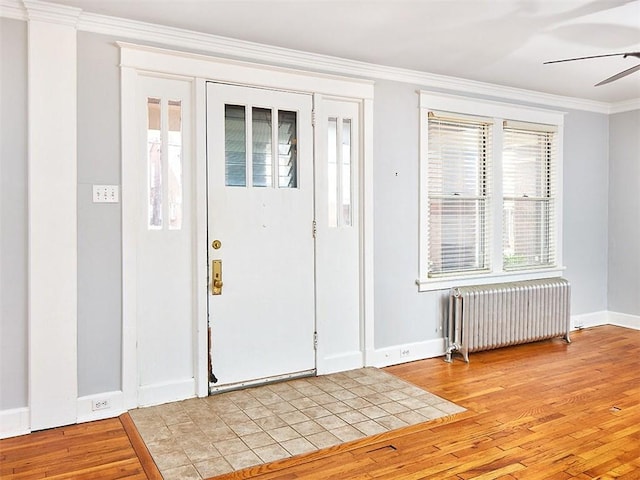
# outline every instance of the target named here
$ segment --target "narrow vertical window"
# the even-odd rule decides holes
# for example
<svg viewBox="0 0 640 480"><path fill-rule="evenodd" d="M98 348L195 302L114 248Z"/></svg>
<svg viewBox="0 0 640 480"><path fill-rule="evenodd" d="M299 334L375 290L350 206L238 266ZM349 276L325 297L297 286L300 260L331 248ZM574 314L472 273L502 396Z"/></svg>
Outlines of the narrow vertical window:
<svg viewBox="0 0 640 480"><path fill-rule="evenodd" d="M273 182L272 137L273 133L272 128L272 111L269 109L254 107L252 109L252 153L253 187L269 187L273 186Z"/></svg>
<svg viewBox="0 0 640 480"><path fill-rule="evenodd" d="M147 98L147 170L148 180L147 184L148 188L148 229L161 229L163 220L162 201L163 194L162 189L162 137L161 104L160 99L156 98Z"/></svg>
<svg viewBox="0 0 640 480"><path fill-rule="evenodd" d="M327 169L328 212L328 227L337 227L338 223L338 170L337 166L338 158L338 118L329 118L328 122Z"/></svg>
<svg viewBox="0 0 640 480"><path fill-rule="evenodd" d="M170 230L178 230L182 228L183 203L183 171L182 148L183 135L182 134L182 110L181 101L168 101L168 176L167 180L168 184L168 218Z"/></svg>
<svg viewBox="0 0 640 480"><path fill-rule="evenodd" d="M428 122L428 169L427 174L428 196L428 275L433 277L455 273L488 271L490 267L490 234L491 230L490 183L489 179L491 135L490 124L485 121L438 114L430 112Z"/></svg>
<svg viewBox="0 0 640 480"><path fill-rule="evenodd" d="M341 204L342 226L351 226L352 222L352 190L351 179L352 149L351 140L352 136L350 119L343 119L342 130L342 143L341 174Z"/></svg>
<svg viewBox="0 0 640 480"><path fill-rule="evenodd" d="M555 134L549 126L505 122L503 146L503 262L505 270L511 271L552 266L555 262L555 215L554 208Z"/></svg>
<svg viewBox="0 0 640 480"><path fill-rule="evenodd" d="M297 188L297 113L292 111L278 111L278 186L281 188Z"/></svg>
<svg viewBox="0 0 640 480"><path fill-rule="evenodd" d="M246 112L244 106L232 105L225 105L225 186L246 186Z"/></svg>

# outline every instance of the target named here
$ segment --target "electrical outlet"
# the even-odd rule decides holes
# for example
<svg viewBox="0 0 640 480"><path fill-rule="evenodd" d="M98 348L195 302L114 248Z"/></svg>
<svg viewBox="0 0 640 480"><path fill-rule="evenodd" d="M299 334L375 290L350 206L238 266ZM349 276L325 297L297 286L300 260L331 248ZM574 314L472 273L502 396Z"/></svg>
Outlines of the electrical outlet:
<svg viewBox="0 0 640 480"><path fill-rule="evenodd" d="M119 203L119 190L118 185L93 185L93 203Z"/></svg>
<svg viewBox="0 0 640 480"><path fill-rule="evenodd" d="M102 399L100 400L93 400L92 403L92 409L93 411L106 409L110 408L110 403L108 399Z"/></svg>
<svg viewBox="0 0 640 480"><path fill-rule="evenodd" d="M400 353L400 358L404 358L409 356L410 355L410 351L409 348L401 348Z"/></svg>

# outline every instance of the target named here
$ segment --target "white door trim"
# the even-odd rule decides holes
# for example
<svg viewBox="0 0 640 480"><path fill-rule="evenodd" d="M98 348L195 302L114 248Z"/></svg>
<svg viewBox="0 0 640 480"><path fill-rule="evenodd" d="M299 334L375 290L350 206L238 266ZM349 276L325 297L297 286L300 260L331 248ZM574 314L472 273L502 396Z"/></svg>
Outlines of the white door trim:
<svg viewBox="0 0 640 480"><path fill-rule="evenodd" d="M118 42L121 51L122 173L123 319L123 388L125 408L135 408L137 404L136 315L136 226L137 214L136 188L138 179L132 166L137 154L136 101L136 83L138 74L176 76L193 81L195 86L194 146L196 166L196 205L207 205L202 201L206 196L206 130L205 79L245 85L358 99L363 100L362 143L363 166L361 196L362 219L361 250L363 257L362 285L363 323L364 329L362 350L366 358L374 350L373 333L373 211L372 179L373 113L372 107L373 82L336 76L243 62L126 43ZM196 309L198 313L196 360L196 391L199 396L207 395L208 349L203 331L207 331L206 312L207 289L206 262L206 213L195 208L196 227Z"/></svg>

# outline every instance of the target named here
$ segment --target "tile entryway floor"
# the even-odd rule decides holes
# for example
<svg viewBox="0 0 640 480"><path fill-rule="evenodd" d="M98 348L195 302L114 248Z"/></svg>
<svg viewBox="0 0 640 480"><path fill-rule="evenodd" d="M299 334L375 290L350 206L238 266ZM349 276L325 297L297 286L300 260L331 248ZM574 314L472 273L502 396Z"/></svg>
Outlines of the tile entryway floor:
<svg viewBox="0 0 640 480"><path fill-rule="evenodd" d="M165 480L204 479L236 470L317 450L360 438L462 412L463 408L376 368L365 368L324 376L299 379L152 407L136 409L129 412Z"/></svg>

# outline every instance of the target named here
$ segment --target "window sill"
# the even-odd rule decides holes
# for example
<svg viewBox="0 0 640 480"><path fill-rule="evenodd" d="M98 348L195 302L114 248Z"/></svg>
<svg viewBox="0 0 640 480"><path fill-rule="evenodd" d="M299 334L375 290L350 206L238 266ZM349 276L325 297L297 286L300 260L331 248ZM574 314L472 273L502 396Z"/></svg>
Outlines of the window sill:
<svg viewBox="0 0 640 480"><path fill-rule="evenodd" d="M417 279L416 282L419 292L444 290L460 286L469 286L491 284L549 278L561 276L566 267L555 267L551 269L532 270L513 272L488 273L473 275L453 277L443 277L435 279Z"/></svg>

